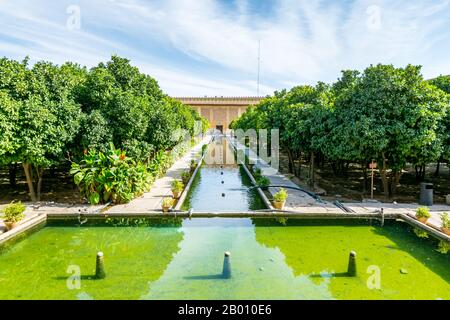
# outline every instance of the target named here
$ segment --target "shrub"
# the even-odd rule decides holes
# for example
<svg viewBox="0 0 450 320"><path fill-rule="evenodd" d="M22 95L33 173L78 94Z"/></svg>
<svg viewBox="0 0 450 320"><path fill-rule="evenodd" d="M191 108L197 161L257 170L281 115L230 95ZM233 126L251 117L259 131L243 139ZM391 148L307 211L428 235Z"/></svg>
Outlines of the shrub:
<svg viewBox="0 0 450 320"><path fill-rule="evenodd" d="M170 197L167 197L163 199L162 204L163 207L172 207L174 203L174 199Z"/></svg>
<svg viewBox="0 0 450 320"><path fill-rule="evenodd" d="M253 175L256 181L257 180L262 176L262 170L259 168L258 168L254 170Z"/></svg>
<svg viewBox="0 0 450 320"><path fill-rule="evenodd" d="M273 197L274 201L279 202L285 202L288 197L287 191L283 188L282 188L276 193L275 193Z"/></svg>
<svg viewBox="0 0 450 320"><path fill-rule="evenodd" d="M183 182L180 180L173 180L171 183L171 187L172 191L179 192L181 192L183 190L184 186Z"/></svg>
<svg viewBox="0 0 450 320"><path fill-rule="evenodd" d="M416 217L419 218L430 218L431 216L427 207L421 207L417 209L416 213Z"/></svg>
<svg viewBox="0 0 450 320"><path fill-rule="evenodd" d="M429 236L427 232L423 230L418 228L414 228L413 230L417 237L422 238L428 238Z"/></svg>
<svg viewBox="0 0 450 320"><path fill-rule="evenodd" d="M154 156L149 163L148 166L149 171L156 177L161 177L170 167L173 163L173 159L170 154L170 153L163 151L158 151Z"/></svg>
<svg viewBox="0 0 450 320"><path fill-rule="evenodd" d="M450 252L450 244L448 242L444 241L440 241L438 247L437 251L440 253L444 254L448 254L446 253Z"/></svg>
<svg viewBox="0 0 450 320"><path fill-rule="evenodd" d="M447 212L443 213L442 212L441 217L442 227L447 229L450 228L450 223L449 216Z"/></svg>
<svg viewBox="0 0 450 320"><path fill-rule="evenodd" d="M153 181L153 177L148 171L146 166L140 163L136 163L132 158L126 156L122 150L116 148L111 144L109 150L105 153L94 151L89 151L84 157L79 164L73 162L70 173L74 176L74 182L80 189L81 194L86 197L89 203L94 204L104 203L111 200L114 204L126 203L145 192L148 191Z"/></svg>
<svg viewBox="0 0 450 320"><path fill-rule="evenodd" d="M9 204L2 210L3 212L2 218L6 221L11 222L18 222L22 220L25 217L24 212L26 208L20 201L16 203L14 201Z"/></svg>
<svg viewBox="0 0 450 320"><path fill-rule="evenodd" d="M270 179L268 177L264 176L260 176L260 177L256 179L257 184L261 187L266 187L270 185Z"/></svg>
<svg viewBox="0 0 450 320"><path fill-rule="evenodd" d="M181 176L182 182L186 185L187 185L189 181L191 176L189 171L185 171L183 172L182 172Z"/></svg>
<svg viewBox="0 0 450 320"><path fill-rule="evenodd" d="M198 164L194 161L196 160L191 160L190 165L190 170L193 171L196 169L197 165Z"/></svg>
<svg viewBox="0 0 450 320"><path fill-rule="evenodd" d="M208 148L208 145L206 144L202 146L202 154L203 156L206 152Z"/></svg>

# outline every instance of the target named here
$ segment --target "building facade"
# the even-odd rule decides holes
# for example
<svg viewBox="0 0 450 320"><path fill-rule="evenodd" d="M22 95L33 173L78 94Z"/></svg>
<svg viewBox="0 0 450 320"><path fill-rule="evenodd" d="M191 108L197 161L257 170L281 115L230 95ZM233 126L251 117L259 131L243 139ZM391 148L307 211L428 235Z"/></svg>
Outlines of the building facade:
<svg viewBox="0 0 450 320"><path fill-rule="evenodd" d="M175 98L183 103L192 107L196 110L205 118L209 121L211 128L216 129L222 132L226 132L229 128L230 123L241 115L249 106L258 104L263 98L261 97L179 97Z"/></svg>

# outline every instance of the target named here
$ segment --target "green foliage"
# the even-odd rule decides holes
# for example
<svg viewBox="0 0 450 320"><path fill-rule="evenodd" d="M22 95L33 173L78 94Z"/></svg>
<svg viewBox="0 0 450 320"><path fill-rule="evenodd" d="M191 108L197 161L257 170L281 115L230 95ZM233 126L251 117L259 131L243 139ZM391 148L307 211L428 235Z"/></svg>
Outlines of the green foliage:
<svg viewBox="0 0 450 320"><path fill-rule="evenodd" d="M260 168L256 168L253 172L253 176L258 186L266 188L264 187L266 187L270 185L270 179L267 177L262 175L262 172Z"/></svg>
<svg viewBox="0 0 450 320"><path fill-rule="evenodd" d="M287 191L283 188L281 188L278 192L273 195L273 197L274 201L279 202L283 202L287 200L288 196L288 195Z"/></svg>
<svg viewBox="0 0 450 320"><path fill-rule="evenodd" d="M178 228L182 226L183 219L178 217L158 218L153 217L149 218L108 218L103 222L114 227L119 227L117 228L126 227L133 227L137 228L144 227L151 227L155 228L160 227L176 227Z"/></svg>
<svg viewBox="0 0 450 320"><path fill-rule="evenodd" d="M418 228L414 228L413 230L417 237L422 238L428 238L429 236L427 232L423 230Z"/></svg>
<svg viewBox="0 0 450 320"><path fill-rule="evenodd" d="M430 211L429 213L429 208L425 207L419 207L416 211L416 217L419 218L430 218L431 216Z"/></svg>
<svg viewBox="0 0 450 320"><path fill-rule="evenodd" d="M182 181L180 180L173 180L171 183L171 190L175 192L179 192L183 191L184 187L184 185Z"/></svg>
<svg viewBox="0 0 450 320"><path fill-rule="evenodd" d="M256 181L258 185L258 186L262 187L266 187L270 185L270 179L268 177L264 176L260 176L260 177L256 179Z"/></svg>
<svg viewBox="0 0 450 320"><path fill-rule="evenodd" d="M17 102L10 98L8 94L4 91L0 91L0 164L3 162L7 163L7 157L13 155L20 145L20 141L18 138L16 129L19 119L20 103Z"/></svg>
<svg viewBox="0 0 450 320"><path fill-rule="evenodd" d="M174 199L170 197L167 197L163 199L162 204L163 207L169 207L169 208L173 207L174 203L175 203Z"/></svg>
<svg viewBox="0 0 450 320"><path fill-rule="evenodd" d="M116 204L129 202L135 197L149 190L153 179L152 175L143 164L137 163L131 158L126 156L122 150L116 149L112 144L105 154L101 152L92 150L86 154L79 164L73 163L70 173L74 176L74 182L80 189L81 194L92 204L104 203L110 201Z"/></svg>
<svg viewBox="0 0 450 320"><path fill-rule="evenodd" d="M79 101L86 112L98 111L108 124L109 132L98 130L93 136L88 128L82 132L84 146L93 145L98 147L99 141L103 143L103 148L111 142L127 151L131 155L139 160L146 161L156 152L172 148L180 142L195 134L195 122L203 120L196 111L178 101L163 94L155 80L149 76L143 74L126 59L114 55L109 62L100 64L89 72L84 89L79 93ZM103 122L96 114L97 123ZM109 139L105 144L104 139Z"/></svg>
<svg viewBox="0 0 450 320"><path fill-rule="evenodd" d="M290 170L297 175L294 163L300 158L305 156L313 159L316 154L328 160L334 168L344 163L353 163L366 164L373 160L378 162L386 197L394 195L404 166L408 163L423 165L437 160L441 157L450 160L450 95L448 95L448 77L441 77L429 82L423 80L420 67L409 65L405 68L396 68L391 65L377 65L369 67L361 73L353 70L343 71L341 78L331 86L321 83L314 86L298 86L289 91L283 90L263 100L255 107L250 108L238 119L232 122L232 129L280 129L280 147L288 154Z"/></svg>
<svg viewBox="0 0 450 320"><path fill-rule="evenodd" d="M446 108L446 100L442 92L427 84L420 73L420 68L410 65L403 69L397 69L390 65L376 65L368 68L354 80L352 86L337 96L335 106L336 125L331 134L346 143L337 143L336 148L342 148L335 155L340 158L356 161L368 161L375 158L380 165L386 195L393 193L392 186L397 183L392 177L388 183L387 170L392 170L392 175L399 173L408 160L415 164L433 161L438 157L440 149L440 142L436 134L436 130Z"/></svg>
<svg viewBox="0 0 450 320"><path fill-rule="evenodd" d="M81 146L83 150L90 149L94 149L99 151L106 152L107 148L109 142L113 140L112 131L110 127L108 122L99 110L93 110L92 112L84 116L81 121L81 129L82 135L79 141Z"/></svg>
<svg viewBox="0 0 450 320"><path fill-rule="evenodd" d="M288 218L277 218L274 220L280 224L280 225L287 226L288 220Z"/></svg>
<svg viewBox="0 0 450 320"><path fill-rule="evenodd" d="M172 157L169 152L163 151L158 151L150 161L148 165L148 168L151 173L156 177L161 177L172 165L174 161Z"/></svg>
<svg viewBox="0 0 450 320"><path fill-rule="evenodd" d="M0 164L23 163L32 200L39 200L42 178L46 167L68 164L69 160L81 161L84 153L91 149L107 154L110 142L126 151L128 155L139 161L147 162L158 175L165 171L173 159L163 163L170 155L161 155L171 149L174 159L187 150L182 141L190 141L191 137L205 131L208 124L195 110L165 95L159 87L155 79L142 73L126 59L113 55L110 61L98 65L90 70L73 63L66 63L60 66L44 61L38 62L31 67L28 66L28 58L21 62L4 58L0 59ZM156 164L163 165L156 169Z"/></svg>
<svg viewBox="0 0 450 320"><path fill-rule="evenodd" d="M202 149L201 154L204 155L205 155L208 148L208 145L206 144L202 146Z"/></svg>
<svg viewBox="0 0 450 320"><path fill-rule="evenodd" d="M442 213L440 217L441 217L442 227L445 228L449 229L450 227L450 223L449 214L447 212L443 212L445 213Z"/></svg>
<svg viewBox="0 0 450 320"><path fill-rule="evenodd" d="M191 175L190 171L183 171L181 174L181 179L184 185L187 185L190 179Z"/></svg>
<svg viewBox="0 0 450 320"><path fill-rule="evenodd" d="M438 249L436 251L440 252L438 253L447 254L449 251L450 253L450 243L445 241L440 241L438 245Z"/></svg>
<svg viewBox="0 0 450 320"><path fill-rule="evenodd" d="M435 86L445 92L449 94L450 94L450 76L444 76L442 75L438 77L429 81L429 83Z"/></svg>
<svg viewBox="0 0 450 320"><path fill-rule="evenodd" d="M24 212L26 208L20 201L18 202L14 202L14 201L2 208L3 215L1 216L5 221L12 222L18 222L24 219L25 215L24 216Z"/></svg>

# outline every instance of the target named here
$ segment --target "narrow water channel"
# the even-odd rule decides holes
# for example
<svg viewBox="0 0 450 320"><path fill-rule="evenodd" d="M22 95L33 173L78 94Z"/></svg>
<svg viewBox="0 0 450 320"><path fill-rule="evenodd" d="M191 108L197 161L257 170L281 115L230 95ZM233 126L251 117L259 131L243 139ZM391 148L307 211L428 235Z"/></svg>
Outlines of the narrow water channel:
<svg viewBox="0 0 450 320"><path fill-rule="evenodd" d="M198 212L245 212L251 210L266 209L264 203L255 189L249 190L252 184L244 169L235 162L232 165L228 159L233 159L234 153L231 146L226 138L217 139L209 145L207 159L215 159L214 164L207 164L212 161L205 161L195 178L181 209L185 210L192 209ZM217 153L217 150L221 150L220 155L211 153Z"/></svg>

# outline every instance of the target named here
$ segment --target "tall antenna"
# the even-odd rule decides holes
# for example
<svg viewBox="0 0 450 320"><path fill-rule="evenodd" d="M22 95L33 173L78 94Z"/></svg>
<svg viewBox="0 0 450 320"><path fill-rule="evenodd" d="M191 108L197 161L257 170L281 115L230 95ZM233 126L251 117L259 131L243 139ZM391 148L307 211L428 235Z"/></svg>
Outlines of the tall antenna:
<svg viewBox="0 0 450 320"><path fill-rule="evenodd" d="M261 58L260 60L261 48L261 40L258 40L258 66L257 83L257 95L259 98L260 84L260 64Z"/></svg>

